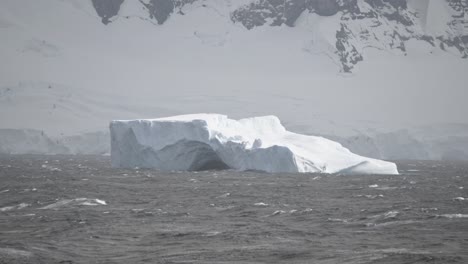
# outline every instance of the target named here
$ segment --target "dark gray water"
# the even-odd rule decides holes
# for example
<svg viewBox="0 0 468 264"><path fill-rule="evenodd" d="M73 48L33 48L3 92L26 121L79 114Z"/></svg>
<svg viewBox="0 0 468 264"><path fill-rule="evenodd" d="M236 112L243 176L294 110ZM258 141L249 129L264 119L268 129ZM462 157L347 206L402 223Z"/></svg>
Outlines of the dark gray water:
<svg viewBox="0 0 468 264"><path fill-rule="evenodd" d="M109 157L87 156L1 156L0 161L0 263L468 263L468 201L461 198L468 198L468 164L444 162L399 162L401 176L342 176L310 174L269 174L252 172L214 171L194 173L164 173L148 170L125 170L109 168Z"/></svg>

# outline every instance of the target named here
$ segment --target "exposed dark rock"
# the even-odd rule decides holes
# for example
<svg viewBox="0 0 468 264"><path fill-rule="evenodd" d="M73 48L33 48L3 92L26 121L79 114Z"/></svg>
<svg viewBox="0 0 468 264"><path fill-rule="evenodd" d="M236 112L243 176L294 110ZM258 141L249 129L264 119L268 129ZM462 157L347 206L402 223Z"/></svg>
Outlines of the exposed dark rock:
<svg viewBox="0 0 468 264"><path fill-rule="evenodd" d="M385 2L391 5L395 8L398 8L407 9L407 0L382 0Z"/></svg>
<svg viewBox="0 0 468 264"><path fill-rule="evenodd" d="M407 1L405 0L364 0L373 7L376 8L378 7L391 6L396 9L400 8L405 9L407 8Z"/></svg>
<svg viewBox="0 0 468 264"><path fill-rule="evenodd" d="M142 5L146 7L149 13L151 19L156 19L157 23L161 25L165 23L167 19L171 16L171 14L175 12L179 14L184 15L184 13L181 9L184 5L196 2L198 0L148 0L142 1L144 0L139 0Z"/></svg>
<svg viewBox="0 0 468 264"><path fill-rule="evenodd" d="M392 35L392 40L394 40L390 43L390 47L399 49L404 52L406 52L406 49L405 42L410 39L409 38L401 35L399 32L395 31L394 31Z"/></svg>
<svg viewBox="0 0 468 264"><path fill-rule="evenodd" d="M306 10L307 6L307 1L292 1L290 0L285 2L284 11L283 18L284 16L284 23L290 27L294 26L295 23L298 17Z"/></svg>
<svg viewBox="0 0 468 264"><path fill-rule="evenodd" d="M468 50L466 46L463 42L462 38L458 37L451 38L447 38L440 36L437 39L439 40L449 47L454 47L462 53L465 53L466 55L467 50Z"/></svg>
<svg viewBox="0 0 468 264"><path fill-rule="evenodd" d="M407 4L406 0L365 0L369 5L375 9L380 11L379 13L388 19L402 24L406 26L410 26L414 24L412 20L403 12L407 10ZM381 11L384 10L385 8L385 12Z"/></svg>
<svg viewBox="0 0 468 264"><path fill-rule="evenodd" d="M330 16L335 14L342 9L336 0L258 0L237 10L232 13L231 18L234 22L241 22L246 28L251 29L254 27L264 25L268 20L272 21L270 25L275 26L279 26L283 24L293 27L297 19L304 11L309 10L310 12L314 12L322 16Z"/></svg>
<svg viewBox="0 0 468 264"><path fill-rule="evenodd" d="M347 12L358 14L356 13L361 13L361 12L357 3L357 0L341 0L337 1L337 3L344 12L349 13Z"/></svg>
<svg viewBox="0 0 468 264"><path fill-rule="evenodd" d="M431 36L425 35L423 35L418 38L421 40L423 40L427 42L433 46L434 47L435 47L434 38Z"/></svg>
<svg viewBox="0 0 468 264"><path fill-rule="evenodd" d="M338 4L336 0L310 0L310 5L318 15L323 16L330 16L335 15L339 10L340 12L341 8Z"/></svg>
<svg viewBox="0 0 468 264"><path fill-rule="evenodd" d="M363 60L362 56L353 44L349 42L349 38L352 34L345 24L341 23L341 28L336 34L337 41L336 42L336 46L337 54L340 59L342 66L343 71L349 73L357 63Z"/></svg>
<svg viewBox="0 0 468 264"><path fill-rule="evenodd" d="M106 25L110 22L110 18L118 14L120 7L124 0L92 0L93 5L98 15L102 18L102 22Z"/></svg>
<svg viewBox="0 0 468 264"><path fill-rule="evenodd" d="M462 40L465 45L468 45L468 35L465 35L461 37Z"/></svg>
<svg viewBox="0 0 468 264"><path fill-rule="evenodd" d="M403 15L398 12L396 12L392 13L383 15L388 19L391 20L396 21L406 26L410 26L413 25L413 22L409 19Z"/></svg>
<svg viewBox="0 0 468 264"><path fill-rule="evenodd" d="M140 0L140 1L148 10L151 18L153 19L153 18L157 20L158 24L163 24L169 17L173 12L175 6L173 1L171 0L150 0L149 3L144 3L144 2Z"/></svg>
<svg viewBox="0 0 468 264"><path fill-rule="evenodd" d="M280 25L284 22L283 19L286 20L281 12L279 12L280 9L284 12L284 7L280 8L280 6L281 5L274 5L278 3L276 3L266 0L259 0L261 1L254 2L246 6L240 8L231 13L231 20L234 22L239 22L243 24L247 29L251 29L255 27L264 25L267 21L267 19L273 19L272 25ZM289 10L294 10L290 5ZM298 13L297 9L296 11L291 13Z"/></svg>
<svg viewBox="0 0 468 264"><path fill-rule="evenodd" d="M468 12L468 0L447 0L449 4L455 11L460 12L463 14L467 12Z"/></svg>

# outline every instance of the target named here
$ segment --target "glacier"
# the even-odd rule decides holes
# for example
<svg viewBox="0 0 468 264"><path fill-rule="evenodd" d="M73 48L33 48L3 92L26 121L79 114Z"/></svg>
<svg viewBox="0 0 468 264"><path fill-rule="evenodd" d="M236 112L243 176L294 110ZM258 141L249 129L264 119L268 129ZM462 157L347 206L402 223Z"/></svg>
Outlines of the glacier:
<svg viewBox="0 0 468 264"><path fill-rule="evenodd" d="M276 116L268 116L248 118L238 120L230 119L226 115L214 114L191 114L157 119L115 120L110 123L111 145L111 161L113 167L126 168L154 168L164 171L180 170L191 171L214 169L233 169L242 171L251 170L263 171L273 173L285 172L345 174L399 174L395 163L360 156L353 153L338 143L324 138L299 134L287 131Z"/></svg>

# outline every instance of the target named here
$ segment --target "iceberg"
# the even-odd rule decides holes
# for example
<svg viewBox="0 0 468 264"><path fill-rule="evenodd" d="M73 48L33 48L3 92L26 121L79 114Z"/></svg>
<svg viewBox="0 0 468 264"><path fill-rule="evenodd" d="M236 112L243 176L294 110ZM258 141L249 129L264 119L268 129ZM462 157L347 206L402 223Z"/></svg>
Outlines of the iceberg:
<svg viewBox="0 0 468 264"><path fill-rule="evenodd" d="M276 116L268 116L248 118L237 120L230 119L226 115L214 114L193 114L154 119L124 120L115 120L110 123L111 145L111 161L113 167L124 168L153 168L165 171L181 170L191 171L215 169L254 170L275 173L319 173L342 174L398 174L397 165L390 162L360 156L351 152L339 143L320 137L299 134L287 131Z"/></svg>

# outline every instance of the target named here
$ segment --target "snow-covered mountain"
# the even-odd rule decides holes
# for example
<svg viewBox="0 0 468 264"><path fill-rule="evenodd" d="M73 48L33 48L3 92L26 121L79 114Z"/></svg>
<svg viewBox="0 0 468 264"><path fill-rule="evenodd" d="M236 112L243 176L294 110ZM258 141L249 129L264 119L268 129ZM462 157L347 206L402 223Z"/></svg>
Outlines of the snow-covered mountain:
<svg viewBox="0 0 468 264"><path fill-rule="evenodd" d="M204 8L211 8L219 12L225 19L242 25L247 29L264 26L275 26L304 27L314 31L320 17L333 17L325 23L320 22L324 35L312 40L309 47L303 47L312 50L320 48L339 64L343 72L351 72L355 65L365 59L365 48L375 48L405 55L409 52L408 46L414 45L414 40L421 40L431 47L437 47L444 51L450 52L464 58L468 58L468 14L468 1L464 0L259 0L245 1L169 0L139 0L141 7L148 14L143 14L138 17L162 26L171 16L175 19L192 11L187 5L193 6L200 5ZM124 18L128 19L133 16L119 14L122 5L125 0L92 0L95 10L106 25L112 21Z"/></svg>
<svg viewBox="0 0 468 264"><path fill-rule="evenodd" d="M289 130L322 135L338 140L355 152L378 158L445 158L449 156L466 157L466 151L459 147L466 145L468 81L468 1L463 0L50 0L3 0L0 4L0 116L1 151L14 153L33 152L58 153L108 153L108 144L97 143L108 139L108 121L115 119L151 118L199 112L225 113L234 118L272 114L278 116ZM447 128L436 137L424 137L419 128L428 123L432 129ZM33 142L29 138L43 138L36 149L29 150L15 141ZM19 131L15 136L11 129Z"/></svg>

